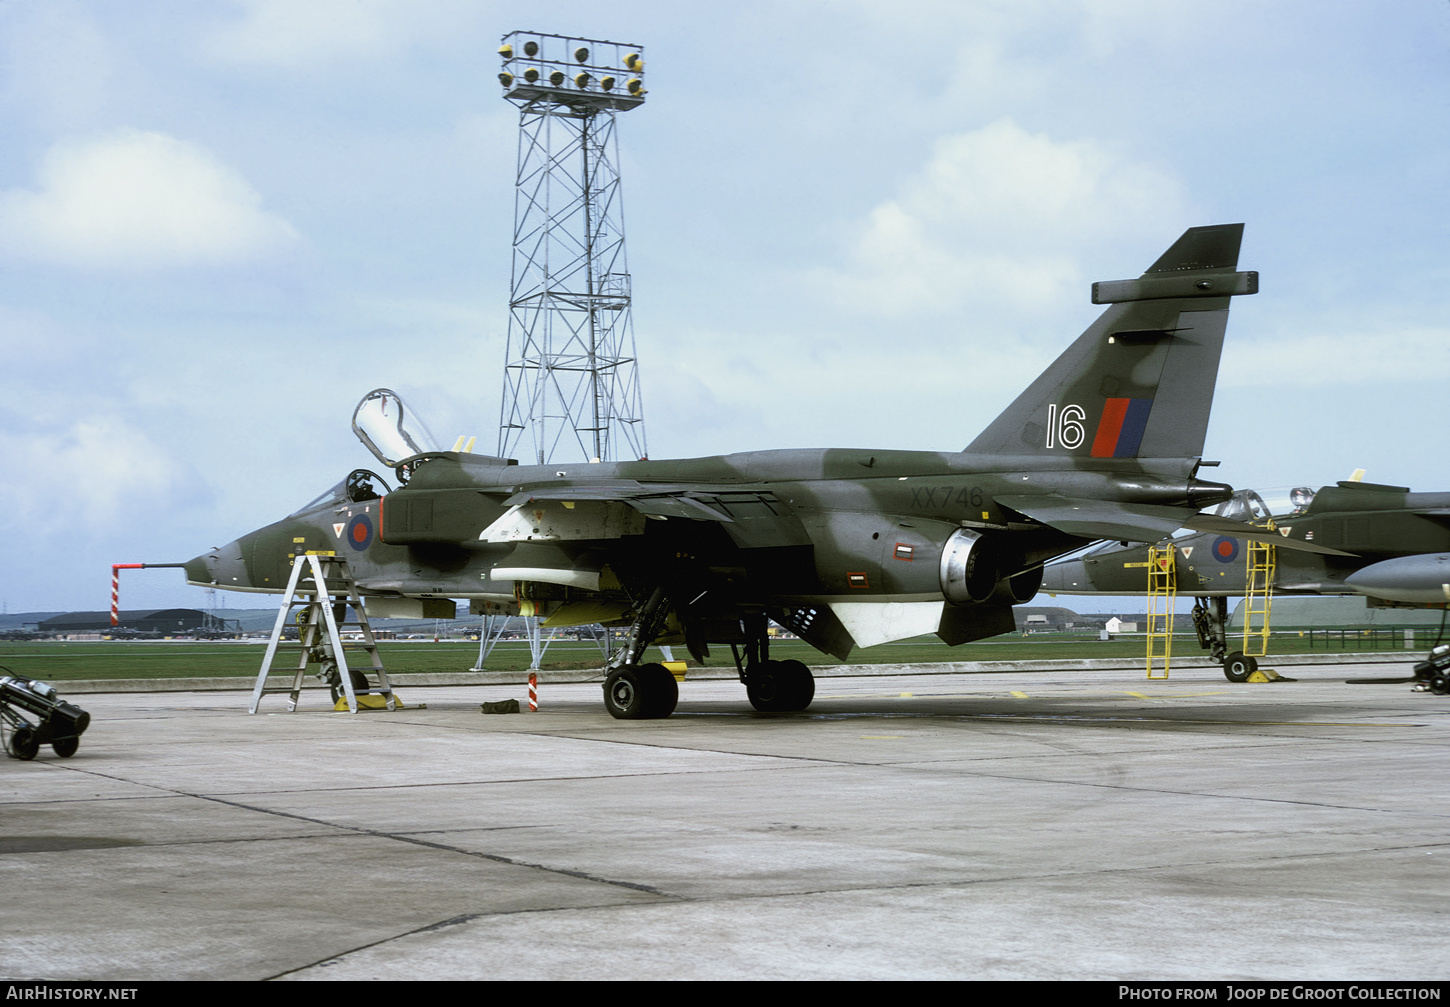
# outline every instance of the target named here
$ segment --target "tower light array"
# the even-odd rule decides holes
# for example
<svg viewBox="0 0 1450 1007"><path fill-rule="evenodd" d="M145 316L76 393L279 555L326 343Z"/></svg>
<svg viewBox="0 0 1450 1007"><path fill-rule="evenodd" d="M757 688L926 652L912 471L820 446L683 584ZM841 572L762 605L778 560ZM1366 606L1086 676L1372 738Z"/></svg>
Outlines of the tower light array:
<svg viewBox="0 0 1450 1007"><path fill-rule="evenodd" d="M520 109L508 342L498 454L539 464L574 459L589 461L633 460L647 456L632 320L630 278L626 257L615 115L645 102L643 49L638 45L518 30L503 37L499 50L502 96Z"/></svg>

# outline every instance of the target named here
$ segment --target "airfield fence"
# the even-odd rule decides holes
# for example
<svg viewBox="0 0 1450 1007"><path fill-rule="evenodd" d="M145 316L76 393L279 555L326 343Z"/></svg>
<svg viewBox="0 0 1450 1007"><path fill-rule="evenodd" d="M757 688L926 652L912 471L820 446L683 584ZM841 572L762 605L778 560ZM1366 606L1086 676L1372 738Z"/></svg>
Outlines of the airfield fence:
<svg viewBox="0 0 1450 1007"><path fill-rule="evenodd" d="M1309 640L1309 649L1338 650L1360 650L1405 649L1414 647L1417 634L1414 628L1370 627L1346 629L1342 628L1311 629L1300 631Z"/></svg>

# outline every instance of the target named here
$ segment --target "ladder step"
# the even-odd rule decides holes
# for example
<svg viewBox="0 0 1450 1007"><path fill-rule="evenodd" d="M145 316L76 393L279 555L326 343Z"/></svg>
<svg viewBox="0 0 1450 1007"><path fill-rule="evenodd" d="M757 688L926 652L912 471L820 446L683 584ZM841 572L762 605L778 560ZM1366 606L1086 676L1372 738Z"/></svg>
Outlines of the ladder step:
<svg viewBox="0 0 1450 1007"><path fill-rule="evenodd" d="M345 557L305 554L294 557L285 596L279 607L278 617L254 689L251 710L255 713L261 696L270 693L293 693L300 687L297 683L312 662L297 662L297 654L322 650L343 675L341 692L353 695L383 697L393 706L393 692L360 594ZM284 688L266 688L267 677L291 676L295 685ZM370 667L348 668L348 655L368 654ZM375 688L369 680L362 689L352 690L353 676L370 674L379 681ZM290 623L299 633L298 641L282 641L282 633ZM356 613L356 620L333 618L339 605ZM292 668L278 665L279 653L293 658ZM362 640L342 640L343 633L362 636ZM296 703L289 703L289 710L295 709Z"/></svg>

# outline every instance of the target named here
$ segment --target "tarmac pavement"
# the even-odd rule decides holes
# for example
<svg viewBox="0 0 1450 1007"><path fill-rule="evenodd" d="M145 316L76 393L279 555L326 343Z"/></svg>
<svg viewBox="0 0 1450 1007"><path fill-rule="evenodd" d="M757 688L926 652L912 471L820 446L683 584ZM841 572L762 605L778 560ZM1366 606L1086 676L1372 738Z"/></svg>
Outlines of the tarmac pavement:
<svg viewBox="0 0 1450 1007"><path fill-rule="evenodd" d="M538 713L481 716L481 701L525 696L518 685L400 689L409 708L395 713L333 714L324 692L307 692L296 714L274 695L249 717L245 692L91 694L77 700L94 718L73 759L0 760L0 884L5 892L0 975L13 979L917 978L1434 980L1448 973L1439 937L1450 905L1449 698L1410 692L1407 684L1346 684L1346 679L1408 675L1406 662L1283 669L1297 682L1233 686L1214 668L1177 669L1166 683L1127 669L823 678L807 713L754 713L737 682L685 682L677 714L664 721L612 721L596 684L541 684Z"/></svg>

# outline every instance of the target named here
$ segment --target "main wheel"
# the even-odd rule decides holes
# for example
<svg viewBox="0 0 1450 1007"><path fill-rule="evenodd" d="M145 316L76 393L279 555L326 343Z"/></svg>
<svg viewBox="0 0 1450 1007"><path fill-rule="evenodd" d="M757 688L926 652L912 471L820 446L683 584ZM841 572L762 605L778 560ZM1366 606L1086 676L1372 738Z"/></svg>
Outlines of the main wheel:
<svg viewBox="0 0 1450 1007"><path fill-rule="evenodd" d="M603 684L606 709L615 719L656 719L666 717L673 713L678 699L678 686L672 674L660 664L621 668L610 675Z"/></svg>
<svg viewBox="0 0 1450 1007"><path fill-rule="evenodd" d="M800 711L806 709L813 700L815 688L814 678L809 670L802 662L794 660L781 661L776 679L784 685L782 698L786 705L782 708L791 711Z"/></svg>
<svg viewBox="0 0 1450 1007"><path fill-rule="evenodd" d="M33 760L39 750L40 744L34 728L26 725L15 729L12 733L7 747L11 755L19 760L26 761Z"/></svg>
<svg viewBox="0 0 1450 1007"><path fill-rule="evenodd" d="M785 662L768 661L756 666L747 676L747 696L751 704L758 712L791 712L804 710L814 697L814 681L807 667L799 661L790 660Z"/></svg>
<svg viewBox="0 0 1450 1007"><path fill-rule="evenodd" d="M1233 652L1225 658L1223 667L1225 676L1230 682L1243 683L1257 668L1257 663L1255 659L1240 652Z"/></svg>
<svg viewBox="0 0 1450 1007"><path fill-rule="evenodd" d="M56 755L62 758L68 758L74 755L78 749L79 741L79 736L69 736L71 737L57 738L52 741L51 745Z"/></svg>
<svg viewBox="0 0 1450 1007"><path fill-rule="evenodd" d="M607 677L604 686L604 698L607 711L616 719L642 719L645 715L645 690L638 674L638 669L627 667L616 671Z"/></svg>
<svg viewBox="0 0 1450 1007"><path fill-rule="evenodd" d="M638 672L647 685L645 717L653 719L661 719L671 716L677 706L678 698L678 683L671 672L661 664L647 664L639 667Z"/></svg>
<svg viewBox="0 0 1450 1007"><path fill-rule="evenodd" d="M1440 695L1450 694L1450 678L1443 674L1435 674L1429 681L1430 690L1433 694Z"/></svg>

